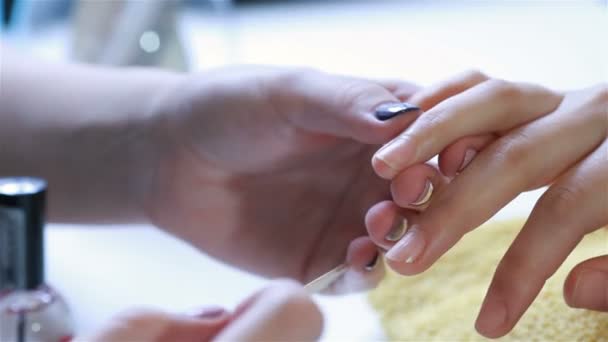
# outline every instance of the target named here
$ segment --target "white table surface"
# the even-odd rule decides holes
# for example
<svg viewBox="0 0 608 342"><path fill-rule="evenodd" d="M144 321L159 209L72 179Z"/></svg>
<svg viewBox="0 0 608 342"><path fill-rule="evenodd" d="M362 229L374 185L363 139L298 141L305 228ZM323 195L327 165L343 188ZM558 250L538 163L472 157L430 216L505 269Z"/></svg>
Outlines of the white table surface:
<svg viewBox="0 0 608 342"><path fill-rule="evenodd" d="M477 68L497 77L541 83L556 88L582 87L608 79L608 24L605 1L588 1L500 2L490 1L429 3L416 1L369 2L330 4L314 6L304 4L254 7L234 12L223 18L185 14L182 30L197 70L230 63L294 64L314 66L329 71L371 77L401 77L427 84L466 69ZM232 307L251 292L264 285L266 281L216 262L169 236L149 227L92 227L52 225L47 237L47 257L50 282L65 294L72 307L80 332L89 331L116 312L132 306L150 306L173 310L183 310L205 304L218 304ZM326 317L325 340L346 341L365 341L382 339L383 335L375 315L362 294L338 298L318 298ZM527 215L540 191L521 196L496 216L502 218ZM52 58L60 55L56 45L40 44L33 49Z"/></svg>

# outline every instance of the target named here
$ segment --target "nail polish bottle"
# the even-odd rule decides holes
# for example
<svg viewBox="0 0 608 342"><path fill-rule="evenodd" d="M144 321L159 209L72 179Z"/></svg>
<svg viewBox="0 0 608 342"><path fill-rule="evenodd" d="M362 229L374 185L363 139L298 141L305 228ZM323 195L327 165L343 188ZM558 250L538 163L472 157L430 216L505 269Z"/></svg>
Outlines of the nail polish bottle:
<svg viewBox="0 0 608 342"><path fill-rule="evenodd" d="M0 342L66 342L71 340L73 335L73 326L68 307L61 295L45 283L44 274L44 214L46 191L46 182L40 179L21 177L17 178L0 178Z"/></svg>

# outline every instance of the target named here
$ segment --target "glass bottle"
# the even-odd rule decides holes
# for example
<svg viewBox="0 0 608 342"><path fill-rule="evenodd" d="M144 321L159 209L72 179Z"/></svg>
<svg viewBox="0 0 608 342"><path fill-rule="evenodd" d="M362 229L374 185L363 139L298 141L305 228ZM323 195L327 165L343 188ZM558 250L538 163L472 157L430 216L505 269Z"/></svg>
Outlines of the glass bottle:
<svg viewBox="0 0 608 342"><path fill-rule="evenodd" d="M73 326L67 305L62 296L45 283L44 278L43 240L44 212L46 189L46 183L38 178L0 178L0 342L69 342L73 335Z"/></svg>

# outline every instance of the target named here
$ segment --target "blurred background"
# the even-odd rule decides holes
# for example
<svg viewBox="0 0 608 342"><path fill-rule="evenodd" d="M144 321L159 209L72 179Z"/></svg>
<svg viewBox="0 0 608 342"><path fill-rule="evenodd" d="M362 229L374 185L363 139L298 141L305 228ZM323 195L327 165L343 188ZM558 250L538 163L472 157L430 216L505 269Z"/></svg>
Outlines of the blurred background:
<svg viewBox="0 0 608 342"><path fill-rule="evenodd" d="M147 0L1 0L3 4L4 40L11 40L13 45L48 58L77 60L92 63L115 65L151 65L180 70L198 70L233 63L302 64L336 72L375 77L402 77L423 82L435 81L448 75L469 68L481 69L495 76L556 84L565 88L587 84L591 76L606 71L606 39L607 31L606 0L486 1L355 0L349 1L277 0L271 1L241 0ZM576 63L576 69L564 83L559 79L546 77L562 72Z"/></svg>
<svg viewBox="0 0 608 342"><path fill-rule="evenodd" d="M194 72L233 63L253 63L309 66L332 72L376 78L402 78L424 84L435 82L467 69L479 69L495 77L539 83L558 89L584 87L608 79L608 13L606 0L484 1L355 0L351 1L158 0L1 0L2 41L26 53L57 61L70 61L119 66L140 65ZM48 233L47 257L50 281L65 294L73 309L81 332L89 331L111 315L127 307L146 305L173 310L183 310L206 303L230 306L264 284L264 280L218 263L177 240L149 227L89 227L53 225ZM327 317L325 340L368 341L382 339L382 331L363 294L338 298L318 298ZM526 215L540 192L526 193L496 216L502 218Z"/></svg>

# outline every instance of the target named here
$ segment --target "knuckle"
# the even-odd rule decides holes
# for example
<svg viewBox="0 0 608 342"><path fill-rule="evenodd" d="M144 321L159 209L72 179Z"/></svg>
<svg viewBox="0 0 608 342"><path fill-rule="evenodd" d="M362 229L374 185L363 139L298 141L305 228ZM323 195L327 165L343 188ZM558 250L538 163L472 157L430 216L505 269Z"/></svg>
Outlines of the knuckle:
<svg viewBox="0 0 608 342"><path fill-rule="evenodd" d="M529 293L542 286L547 279L551 277L552 272L541 265L524 253L507 252L505 256L501 261L497 270L497 280L508 288L514 294L518 296L524 296ZM512 281L515 279L527 279L527 281Z"/></svg>
<svg viewBox="0 0 608 342"><path fill-rule="evenodd" d="M584 195L581 189L574 185L554 185L548 189L538 202L538 209L541 213L558 221L562 221L569 216L573 208L577 207L577 205L582 199Z"/></svg>
<svg viewBox="0 0 608 342"><path fill-rule="evenodd" d="M272 93L281 94L286 96L292 93L298 93L302 89L306 89L312 83L323 74L321 71L308 67L291 67L287 68L279 68L273 71L267 73L268 77L262 77L261 79L263 83L261 88L266 88L270 89Z"/></svg>
<svg viewBox="0 0 608 342"><path fill-rule="evenodd" d="M607 121L608 117L608 83L603 83L591 88L590 95L585 103L586 112L601 119L604 126L608 125Z"/></svg>
<svg viewBox="0 0 608 342"><path fill-rule="evenodd" d="M492 79L485 82L487 88L488 88L490 96L494 98L499 101L513 101L520 97L521 93L521 89L517 84L503 80L499 79Z"/></svg>
<svg viewBox="0 0 608 342"><path fill-rule="evenodd" d="M433 132L433 134L440 134L439 130L447 123L450 116L449 109L444 106L438 106L434 109L423 114L418 118L414 124L416 128L417 135L425 135L425 132Z"/></svg>
<svg viewBox="0 0 608 342"><path fill-rule="evenodd" d="M498 160L503 163L507 168L521 166L528 157L528 142L530 139L528 135L522 130L516 130L498 140L495 145L493 152Z"/></svg>
<svg viewBox="0 0 608 342"><path fill-rule="evenodd" d="M341 108L357 108L359 103L360 103L367 98L374 97L374 95L380 88L380 86L376 86L376 89L371 83L363 82L356 80L348 80L344 82L341 88L338 92L340 99L338 103L341 105Z"/></svg>
<svg viewBox="0 0 608 342"><path fill-rule="evenodd" d="M597 85L593 90L593 94L592 96L593 102L603 105L604 112L608 111L608 83L604 82Z"/></svg>
<svg viewBox="0 0 608 342"><path fill-rule="evenodd" d="M473 83L482 82L488 80L489 78L486 74L477 69L471 69L473 70L468 70L463 73L463 79L469 82L475 82Z"/></svg>

